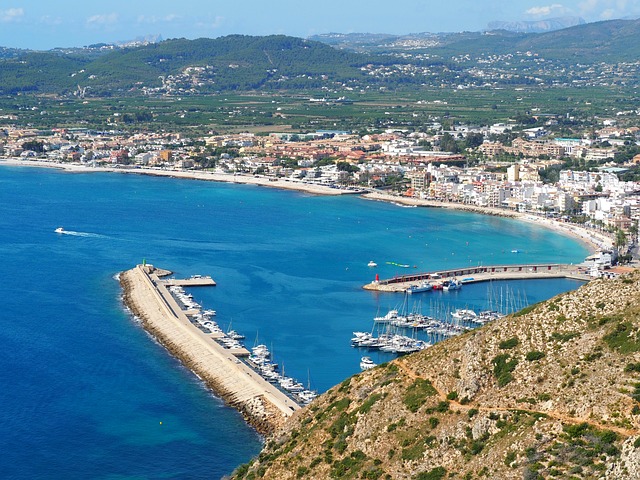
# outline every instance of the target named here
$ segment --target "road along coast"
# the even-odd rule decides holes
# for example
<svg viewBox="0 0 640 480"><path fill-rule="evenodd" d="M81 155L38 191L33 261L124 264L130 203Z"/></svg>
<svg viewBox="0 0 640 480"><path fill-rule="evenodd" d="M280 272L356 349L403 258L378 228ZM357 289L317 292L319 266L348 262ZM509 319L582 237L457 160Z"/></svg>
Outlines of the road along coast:
<svg viewBox="0 0 640 480"><path fill-rule="evenodd" d="M158 271L151 265L139 265L120 274L120 280L124 293L124 303L141 322L144 328L160 342L169 352L200 377L212 390L226 401L229 405L238 409L249 423L261 433L270 434L280 427L300 406L273 385L268 382L230 351L225 349L210 336L191 323L182 309L171 295L158 275Z"/></svg>

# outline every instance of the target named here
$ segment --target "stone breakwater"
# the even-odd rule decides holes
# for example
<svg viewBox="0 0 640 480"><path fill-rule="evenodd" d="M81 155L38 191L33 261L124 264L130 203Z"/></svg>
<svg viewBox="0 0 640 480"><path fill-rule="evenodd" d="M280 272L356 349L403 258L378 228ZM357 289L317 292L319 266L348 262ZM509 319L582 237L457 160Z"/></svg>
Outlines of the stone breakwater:
<svg viewBox="0 0 640 480"><path fill-rule="evenodd" d="M149 275L149 267L138 266L131 270L121 273L120 282L124 292L123 297L125 304L140 321L146 330L175 357L196 374L218 395L229 405L237 409L251 425L263 434L270 434L283 425L286 419L299 409L298 405L262 378L248 366L226 351L212 339L192 325L186 317L175 313L175 305L170 305L154 283L153 275Z"/></svg>

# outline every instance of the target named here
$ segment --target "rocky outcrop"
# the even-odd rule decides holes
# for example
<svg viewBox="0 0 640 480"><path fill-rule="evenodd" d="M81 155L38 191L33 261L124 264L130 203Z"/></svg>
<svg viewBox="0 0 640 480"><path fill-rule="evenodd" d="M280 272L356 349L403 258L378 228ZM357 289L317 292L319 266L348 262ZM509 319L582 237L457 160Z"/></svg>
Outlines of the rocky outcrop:
<svg viewBox="0 0 640 480"><path fill-rule="evenodd" d="M469 333L347 379L318 398L274 435L258 458L234 472L235 478L264 478L275 479L316 478L458 479L587 478L627 479L640 478L640 286L640 274L635 273L615 281L598 280Z"/></svg>

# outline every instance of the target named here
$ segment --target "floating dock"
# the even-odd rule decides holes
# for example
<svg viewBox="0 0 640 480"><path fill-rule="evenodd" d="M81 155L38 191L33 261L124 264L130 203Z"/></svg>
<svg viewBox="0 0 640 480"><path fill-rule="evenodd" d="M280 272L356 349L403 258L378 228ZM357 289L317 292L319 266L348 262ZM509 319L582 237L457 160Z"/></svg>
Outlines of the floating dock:
<svg viewBox="0 0 640 480"><path fill-rule="evenodd" d="M239 358L250 354L246 349L227 350L215 341L215 337L200 330L187 317L188 311L183 310L167 289L167 285L176 285L176 280L164 280L159 277L154 266L146 264L138 266L121 274L120 280L124 290L124 302L142 322L144 328L157 338L169 351L199 376L219 395L230 405L238 409L255 428L262 433L270 434L283 424L285 420L301 407L285 394L263 378ZM209 277L186 279L190 281L203 280Z"/></svg>
<svg viewBox="0 0 640 480"><path fill-rule="evenodd" d="M392 292L404 292L410 285L427 280L435 284L441 283L449 278L456 278L464 284L498 280L515 280L538 279L565 278L588 281L592 278L588 274L587 269L573 265L561 264L518 264L514 265L504 265L465 267L430 272L409 274L382 280L376 280L362 287L368 290Z"/></svg>

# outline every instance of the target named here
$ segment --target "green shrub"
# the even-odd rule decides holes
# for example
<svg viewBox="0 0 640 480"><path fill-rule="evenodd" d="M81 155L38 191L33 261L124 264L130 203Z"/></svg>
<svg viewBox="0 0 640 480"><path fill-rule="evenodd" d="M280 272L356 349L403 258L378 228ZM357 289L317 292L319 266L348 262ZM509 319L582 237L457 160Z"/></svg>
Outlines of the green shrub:
<svg viewBox="0 0 640 480"><path fill-rule="evenodd" d="M528 361L536 361L541 359L545 357L547 355L543 352L539 351L531 351L526 354L525 359Z"/></svg>
<svg viewBox="0 0 640 480"><path fill-rule="evenodd" d="M518 363L516 359L511 359L510 355L506 354L502 354L497 356L491 361L494 366L494 370L493 372L496 379L499 387L503 387L509 383L513 380L513 376L511 374L514 370Z"/></svg>
<svg viewBox="0 0 640 480"><path fill-rule="evenodd" d="M514 451L508 451L505 457L504 463L506 464L504 465L510 466L516 459L516 452Z"/></svg>
<svg viewBox="0 0 640 480"><path fill-rule="evenodd" d="M519 341L517 337L513 337L508 339L501 342L500 341L499 348L502 349L511 349L515 347L519 344Z"/></svg>
<svg viewBox="0 0 640 480"><path fill-rule="evenodd" d="M603 339L610 349L617 350L621 353L625 354L640 351L640 332L634 331L632 324L629 322L622 322L617 324L614 330L605 336Z"/></svg>
<svg viewBox="0 0 640 480"><path fill-rule="evenodd" d="M414 478L417 480L440 480L444 478L447 474L447 470L443 467L440 466L433 469L428 472L423 472L419 474Z"/></svg>
<svg viewBox="0 0 640 480"><path fill-rule="evenodd" d="M564 343L580 335L578 332L553 332L551 336L553 340L559 341L563 343Z"/></svg>
<svg viewBox="0 0 640 480"><path fill-rule="evenodd" d="M624 369L625 372L640 372L640 363L630 363L626 365Z"/></svg>
<svg viewBox="0 0 640 480"><path fill-rule="evenodd" d="M419 459L423 457L425 450L425 446L424 442L419 442L412 446L402 449L401 456L402 460L410 461Z"/></svg>
<svg viewBox="0 0 640 480"><path fill-rule="evenodd" d="M453 401L457 400L458 396L458 395L456 391L452 391L448 393L446 398Z"/></svg>
<svg viewBox="0 0 640 480"><path fill-rule="evenodd" d="M377 394L377 393L372 395L362 404L358 410L360 413L364 413L364 414L368 413L374 404L383 397L383 394Z"/></svg>
<svg viewBox="0 0 640 480"><path fill-rule="evenodd" d="M522 316L527 314L530 313L536 309L539 304L539 303L531 305L530 305L517 312L514 313L513 316L516 317Z"/></svg>
<svg viewBox="0 0 640 480"><path fill-rule="evenodd" d="M403 401L405 405L411 412L415 413L422 405L426 399L426 398L437 395L437 392L429 380L417 379L411 386L407 388Z"/></svg>

